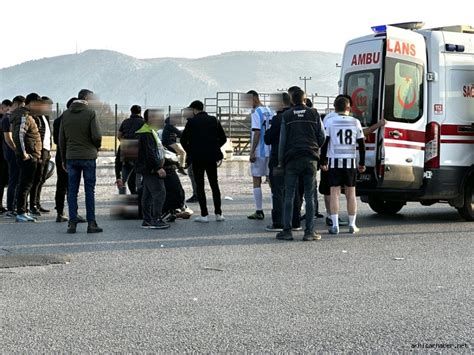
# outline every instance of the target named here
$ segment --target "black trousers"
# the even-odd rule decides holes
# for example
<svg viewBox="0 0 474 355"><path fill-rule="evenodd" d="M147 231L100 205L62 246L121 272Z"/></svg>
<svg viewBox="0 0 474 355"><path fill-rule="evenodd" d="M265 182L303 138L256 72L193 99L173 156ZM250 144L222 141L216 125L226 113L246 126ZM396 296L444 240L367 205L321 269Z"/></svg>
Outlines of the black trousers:
<svg viewBox="0 0 474 355"><path fill-rule="evenodd" d="M67 172L63 168L61 159L58 153L57 153L55 158L56 168L57 180L56 184L55 201L57 214L62 215L64 214L64 209L66 196L68 189L68 176Z"/></svg>
<svg viewBox="0 0 474 355"><path fill-rule="evenodd" d="M206 173L212 192L214 205L215 211L214 209L215 214L222 214L221 205L221 195L218 183L217 166L217 162L201 162L193 161L192 166L193 171L196 183L197 196L198 198L201 211L201 216L208 216L208 211L207 207L206 196L204 186L204 174Z"/></svg>
<svg viewBox="0 0 474 355"><path fill-rule="evenodd" d="M17 193L17 214L23 214L27 212L27 207L28 197L30 194L33 184L38 163L37 158L31 158L27 160L21 160L21 157L18 162L19 170L20 170L19 177L19 183Z"/></svg>
<svg viewBox="0 0 474 355"><path fill-rule="evenodd" d="M284 175L283 171L279 171L275 167L271 166L269 168L269 178L271 187L272 197L272 223L274 227L278 227L283 228L283 210L284 202L285 186ZM301 215L301 198L299 194L295 194L294 204L295 208L293 210L292 227L299 227L301 223L300 221ZM299 186L304 184L299 183Z"/></svg>
<svg viewBox="0 0 474 355"><path fill-rule="evenodd" d="M8 165L6 160L4 160L3 155L0 158L0 207L3 207L3 201L4 191L7 186L8 186L9 174ZM1 151L0 154L2 154Z"/></svg>
<svg viewBox="0 0 474 355"><path fill-rule="evenodd" d="M46 180L47 171L48 165L50 158L50 152L46 150L42 150L41 156L41 160L37 161L37 166L30 194L30 208L41 208L41 194L42 188Z"/></svg>

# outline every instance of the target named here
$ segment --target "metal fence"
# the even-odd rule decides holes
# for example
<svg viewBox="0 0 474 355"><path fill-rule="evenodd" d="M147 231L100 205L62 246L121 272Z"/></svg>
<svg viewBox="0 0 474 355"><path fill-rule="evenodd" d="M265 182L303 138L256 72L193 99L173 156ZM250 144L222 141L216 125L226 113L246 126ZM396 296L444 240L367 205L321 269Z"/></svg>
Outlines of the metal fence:
<svg viewBox="0 0 474 355"><path fill-rule="evenodd" d="M248 151L250 139L250 114L251 110L248 106L246 94L242 92L217 92L215 97L204 99L205 109L208 113L215 116L220 120L227 135L232 140L234 147L234 151L238 154ZM105 148L116 151L118 143L117 136L120 125L122 121L130 116L130 105L109 104L102 103L96 111L103 135L108 137ZM173 123L178 127L184 127L187 119L181 115L184 106L156 106L142 107L143 111L147 109L153 109L162 110L164 117L168 117L174 114ZM320 113L326 113L330 111L334 100L334 96L323 96L311 95L309 97ZM260 96L262 103L271 107L274 106L275 94L265 93L261 93ZM57 103L51 117L59 117L66 109L66 104Z"/></svg>

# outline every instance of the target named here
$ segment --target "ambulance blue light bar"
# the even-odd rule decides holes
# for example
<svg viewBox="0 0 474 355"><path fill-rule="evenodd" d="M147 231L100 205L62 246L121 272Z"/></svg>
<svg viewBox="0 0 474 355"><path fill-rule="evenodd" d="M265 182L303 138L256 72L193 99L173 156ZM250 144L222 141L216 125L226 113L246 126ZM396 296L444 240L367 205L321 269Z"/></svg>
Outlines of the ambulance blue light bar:
<svg viewBox="0 0 474 355"><path fill-rule="evenodd" d="M418 30L422 28L423 28L424 24L423 22L416 21L414 22L405 22L401 23L389 24L389 26L396 27L401 28L399 29L414 30ZM373 31L377 34L387 33L387 25L378 25L380 26L375 26L371 27Z"/></svg>
<svg viewBox="0 0 474 355"><path fill-rule="evenodd" d="M371 27L372 31L377 34L386 33L387 29L387 26L385 25L377 25L379 26L375 26Z"/></svg>

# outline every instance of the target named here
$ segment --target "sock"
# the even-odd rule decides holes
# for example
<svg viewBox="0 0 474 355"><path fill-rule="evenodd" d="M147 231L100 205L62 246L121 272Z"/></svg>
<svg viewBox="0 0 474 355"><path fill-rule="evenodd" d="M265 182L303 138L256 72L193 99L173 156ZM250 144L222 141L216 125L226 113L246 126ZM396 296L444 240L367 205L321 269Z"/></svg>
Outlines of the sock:
<svg viewBox="0 0 474 355"><path fill-rule="evenodd" d="M338 214L335 214L330 216L333 224L333 227L338 227L339 229L339 223Z"/></svg>
<svg viewBox="0 0 474 355"><path fill-rule="evenodd" d="M356 215L351 216L350 214L349 216L349 226L351 226L355 227L356 226L355 222L356 224Z"/></svg>
<svg viewBox="0 0 474 355"><path fill-rule="evenodd" d="M253 193L257 211L262 211L263 209L263 200L262 191L260 187L259 188L255 188L253 189Z"/></svg>

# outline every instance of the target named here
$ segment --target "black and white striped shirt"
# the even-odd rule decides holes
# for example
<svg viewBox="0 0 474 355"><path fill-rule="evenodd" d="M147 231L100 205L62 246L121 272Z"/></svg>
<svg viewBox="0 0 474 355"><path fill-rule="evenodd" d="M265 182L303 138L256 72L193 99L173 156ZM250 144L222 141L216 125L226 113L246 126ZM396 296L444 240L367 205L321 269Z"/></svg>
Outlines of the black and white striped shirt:
<svg viewBox="0 0 474 355"><path fill-rule="evenodd" d="M329 164L329 168L356 169L357 141L359 139L364 138L362 127L359 120L351 116L334 114L325 119L324 123L326 132L326 136L329 140L328 152Z"/></svg>

